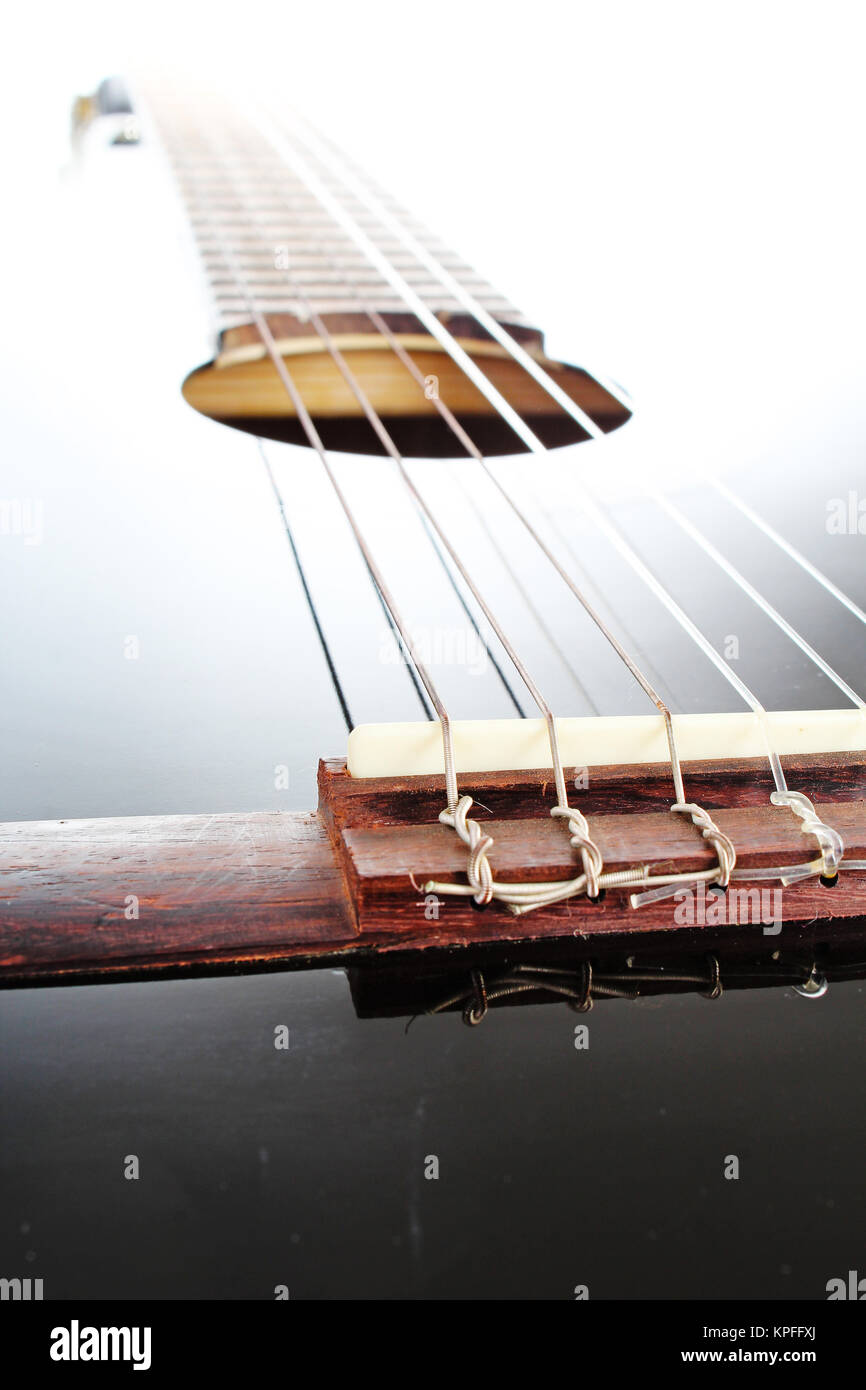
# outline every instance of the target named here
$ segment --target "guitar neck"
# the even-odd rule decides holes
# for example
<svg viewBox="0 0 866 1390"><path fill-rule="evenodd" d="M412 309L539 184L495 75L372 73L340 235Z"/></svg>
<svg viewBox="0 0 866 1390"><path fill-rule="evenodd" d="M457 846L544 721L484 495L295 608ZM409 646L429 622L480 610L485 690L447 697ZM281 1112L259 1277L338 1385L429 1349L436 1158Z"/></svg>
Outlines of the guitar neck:
<svg viewBox="0 0 866 1390"><path fill-rule="evenodd" d="M540 341L520 311L398 203L309 128L288 129L263 116L263 126L227 101L202 93L180 99L149 85L142 91L156 131L171 164L203 262L217 316L221 343L227 349L243 341L236 331L249 325L249 305L237 286L240 269L261 313L278 320L308 322L312 312L339 326L356 327L366 318L357 301L380 314L408 318L405 299L365 254L311 186L334 189L328 161L337 158L366 193L399 220L435 262L476 298L485 310L527 341ZM407 251L400 239L381 225L357 194L342 192L341 203L379 253L395 266L427 308L465 334L470 317L461 301ZM483 337L483 331L473 322L472 333ZM295 160L306 178L287 162Z"/></svg>

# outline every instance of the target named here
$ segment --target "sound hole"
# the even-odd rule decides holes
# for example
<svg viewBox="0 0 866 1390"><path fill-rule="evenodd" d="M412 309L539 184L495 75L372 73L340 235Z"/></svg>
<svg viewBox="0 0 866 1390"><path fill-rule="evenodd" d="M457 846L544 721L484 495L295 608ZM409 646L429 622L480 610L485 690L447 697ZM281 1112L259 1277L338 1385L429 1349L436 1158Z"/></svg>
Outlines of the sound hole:
<svg viewBox="0 0 866 1390"><path fill-rule="evenodd" d="M422 333L400 333L398 339L417 370L415 377L380 334L335 331L333 340L354 380L404 457L465 457L468 452L436 403L445 405L478 449L487 456L526 452L525 444L436 340ZM217 359L191 373L182 387L185 400L204 415L234 428L266 438L302 445L310 443L275 365L255 331L239 329ZM387 451L325 343L306 326L280 338L274 333L282 358L327 449L358 454L383 454ZM461 345L547 448L555 448L584 441L588 434L500 345L492 341L461 339ZM529 349L562 388L606 433L620 427L631 413L584 370L545 358L536 340Z"/></svg>

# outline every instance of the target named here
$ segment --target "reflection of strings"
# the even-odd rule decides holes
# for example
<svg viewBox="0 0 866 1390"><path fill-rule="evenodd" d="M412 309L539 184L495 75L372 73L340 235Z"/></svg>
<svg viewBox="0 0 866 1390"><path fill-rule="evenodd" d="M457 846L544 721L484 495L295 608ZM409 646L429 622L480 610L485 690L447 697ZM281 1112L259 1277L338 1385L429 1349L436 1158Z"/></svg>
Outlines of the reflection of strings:
<svg viewBox="0 0 866 1390"><path fill-rule="evenodd" d="M317 610L315 606L281 494L276 484L271 467L261 440L257 439L256 443L277 503L283 525L306 601L347 729L351 732L353 723L343 689Z"/></svg>
<svg viewBox="0 0 866 1390"><path fill-rule="evenodd" d="M479 967L470 971L468 983L408 1020L404 1032L421 1016L434 1016L459 1009L466 1026L478 1026L488 1016L491 1005L523 995L534 995L537 1000L560 999L576 1012L586 1013L598 998L633 1000L647 996L639 985L666 986L661 992L668 993L671 985L695 986L706 999L717 1000L723 996L724 988L763 985L792 988L804 998L821 998L828 990L828 980L815 961L801 965L761 964L746 968L725 967L724 974L718 956L707 955L704 970L672 967L632 966L622 972L596 968L586 960L575 970L550 966L515 964L498 975L487 975ZM866 962L852 962L836 967L834 978L858 978L866 966Z"/></svg>

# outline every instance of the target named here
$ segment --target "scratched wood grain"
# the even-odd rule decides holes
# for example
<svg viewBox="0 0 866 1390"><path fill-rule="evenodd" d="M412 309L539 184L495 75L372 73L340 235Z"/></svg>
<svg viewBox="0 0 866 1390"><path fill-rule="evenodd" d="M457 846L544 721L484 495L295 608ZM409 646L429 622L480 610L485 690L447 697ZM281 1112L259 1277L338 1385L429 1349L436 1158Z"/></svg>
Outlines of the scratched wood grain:
<svg viewBox="0 0 866 1390"><path fill-rule="evenodd" d="M419 939L425 897L411 886L428 880L464 881L466 852L453 832L436 821L444 802L442 778L352 779L342 759L320 763L320 809L342 862L362 939L374 938L381 950ZM711 867L715 858L689 819L669 813L672 793L669 767L656 765L639 768L592 768L586 789L571 798L588 817L607 866L616 869L647 862L663 873ZM608 892L599 904L578 898L516 918L497 903L479 911L469 899L441 896L438 921L424 925L441 944L509 942L681 929L672 899L632 909L627 891ZM461 779L461 788L478 798L477 819L496 840L490 860L503 880L536 881L567 878L576 872L574 855L563 827L550 819L549 773L491 774ZM765 763L756 759L684 765L688 795L705 805L736 844L739 867L805 862L815 857L816 843L789 810L768 804L773 784ZM866 758L859 754L814 756L784 760L791 786L809 791L820 813L843 834L849 858L866 858ZM831 889L814 878L782 890L780 918L785 921L854 917L866 913L866 875L846 871Z"/></svg>
<svg viewBox="0 0 866 1390"><path fill-rule="evenodd" d="M23 979L46 972L58 975L198 965L272 963L317 949L344 950L356 936L340 872L322 822L317 813L272 813L170 816L14 823L0 827L0 979Z"/></svg>

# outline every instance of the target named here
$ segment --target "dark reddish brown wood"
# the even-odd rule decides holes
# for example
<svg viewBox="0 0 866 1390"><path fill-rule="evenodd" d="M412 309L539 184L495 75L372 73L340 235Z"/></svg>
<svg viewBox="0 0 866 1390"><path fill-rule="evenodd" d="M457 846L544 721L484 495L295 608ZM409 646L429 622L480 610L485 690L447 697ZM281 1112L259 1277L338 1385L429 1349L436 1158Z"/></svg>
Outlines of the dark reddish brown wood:
<svg viewBox="0 0 866 1390"><path fill-rule="evenodd" d="M425 902L411 880L465 881L466 853L454 833L436 820L445 800L441 778L351 779L341 759L320 765L320 806L344 868L361 938L375 937L381 946L406 944L444 945L521 941L676 928L674 900L632 909L626 891L608 892L598 905L580 897L518 917L496 903L479 912L467 898L441 897L438 919L419 928ZM715 856L686 818L650 808L671 806L670 768L655 766L640 769L593 768L586 791L574 793L573 800L587 816L608 868L619 869L646 862L659 872L678 872L711 867ZM490 859L503 882L564 879L577 872L567 833L549 817L550 787L543 773L489 774L462 780L461 787L495 814L478 809L477 817L496 841ZM687 793L711 810L738 850L738 867L804 862L815 856L815 840L805 836L792 812L768 804L772 784L764 763L747 761L685 765ZM850 858L866 858L866 759L825 756L786 761L791 784L810 792L820 813L843 835ZM866 874L845 872L836 888L825 888L816 877L782 890L781 919L795 921L866 914Z"/></svg>
<svg viewBox="0 0 866 1390"><path fill-rule="evenodd" d="M312 813L149 817L7 824L1 827L2 871L0 894L0 979L17 980L47 974L60 978L81 973L121 973L146 969L272 964L326 949L340 952L353 944L356 935L340 872L320 817ZM135 897L139 917L126 917Z"/></svg>
<svg viewBox="0 0 866 1390"><path fill-rule="evenodd" d="M309 320L288 312L274 312L266 316L269 329L277 341L288 338L308 338L312 336ZM436 315L456 337L485 342L491 341L491 335L470 314L439 311ZM334 335L372 332L369 314L357 312L325 312L320 316L328 329ZM261 347L261 335L254 323L229 327L220 334L220 350L226 352L244 346ZM425 334L425 327L413 312L391 312L381 315L389 327L395 334ZM544 344L543 335L538 329L517 323L507 323L508 331L524 345L542 351Z"/></svg>
<svg viewBox="0 0 866 1390"><path fill-rule="evenodd" d="M435 822L444 803L444 780L442 776L354 779L347 775L345 759L327 759L320 763L320 795L341 828L350 825L390 824ZM586 815L633 812L648 809L667 810L673 799L673 785L669 764L649 764L636 771L633 767L602 766L585 771L586 787L574 788L576 768L566 768L570 800ZM774 786L767 759L738 759L683 764L687 798L710 808L725 806L766 806ZM471 774L460 778L460 789L488 808L493 818L547 818L552 798L552 776L549 768L532 771ZM825 754L782 758L790 786L829 802L866 798L866 751L852 754Z"/></svg>
<svg viewBox="0 0 866 1390"><path fill-rule="evenodd" d="M633 911L624 893L609 893L599 906L579 899L517 918L498 905L477 912L466 899L443 898L438 920L429 920L410 879L461 877L465 858L453 832L436 821L444 800L440 778L355 782L340 761L320 768L320 809L317 813L150 817L62 822L27 822L0 827L0 983L111 978L176 970L247 969L422 950L610 937L678 928L672 900ZM669 813L669 771L642 768L638 777L618 769L592 770L589 787L576 801L586 813L610 867L630 865L641 859L680 870L713 863L695 828ZM741 863L796 862L812 857L812 844L789 812L766 805L769 788L761 768L748 764L715 764L686 768L689 793L712 809L737 846ZM495 870L504 878L563 878L575 870L567 833L550 819L540 788L545 776L490 774L467 786L495 815L479 810L495 834ZM866 782L862 760L823 758L788 762L791 783L806 790L829 821L843 832L850 856L866 857ZM866 914L866 874L846 873L833 890L812 879L784 890L782 917L796 922Z"/></svg>

